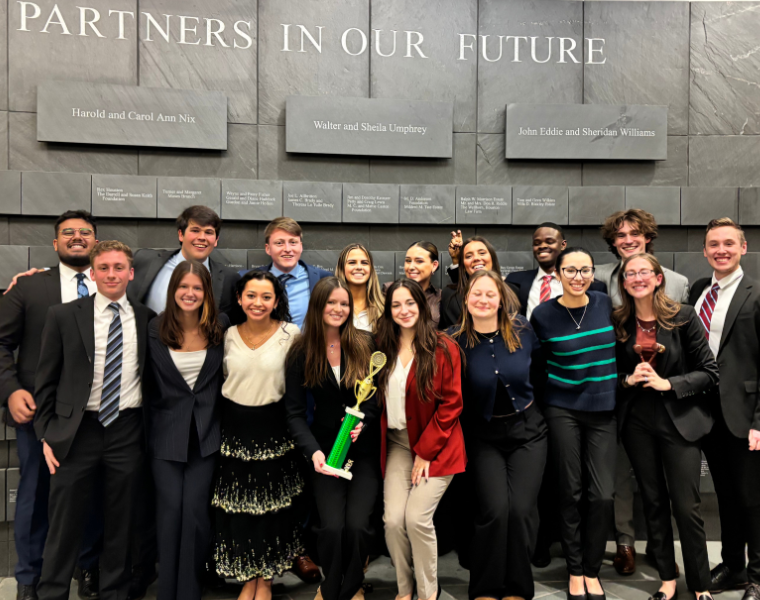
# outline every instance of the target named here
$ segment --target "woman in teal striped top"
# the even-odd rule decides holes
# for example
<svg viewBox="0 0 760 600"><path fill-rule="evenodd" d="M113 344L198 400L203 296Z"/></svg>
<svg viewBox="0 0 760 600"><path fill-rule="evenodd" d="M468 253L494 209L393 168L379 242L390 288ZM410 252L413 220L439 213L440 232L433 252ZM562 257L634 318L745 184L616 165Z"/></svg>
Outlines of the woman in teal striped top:
<svg viewBox="0 0 760 600"><path fill-rule="evenodd" d="M549 431L550 450L558 478L561 538L569 575L568 600L602 600L604 592L598 577L606 545L607 524L613 521L614 474L617 443L616 421L614 412L617 381L615 358L616 339L611 319L612 304L606 293L587 291L593 279L594 263L590 254L582 248L567 248L557 258L556 273L563 285L563 296L541 303L532 313L531 323L542 344L544 362L538 389ZM588 508L583 524L579 505L584 492ZM588 475L585 491L583 487L583 462Z"/></svg>

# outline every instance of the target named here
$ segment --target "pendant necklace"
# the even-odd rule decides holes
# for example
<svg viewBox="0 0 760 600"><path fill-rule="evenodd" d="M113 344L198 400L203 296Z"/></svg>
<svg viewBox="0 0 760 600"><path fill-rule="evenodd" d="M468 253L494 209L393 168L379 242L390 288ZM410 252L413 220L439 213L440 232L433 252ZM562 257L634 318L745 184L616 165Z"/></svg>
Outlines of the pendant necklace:
<svg viewBox="0 0 760 600"><path fill-rule="evenodd" d="M641 331L646 333L650 333L655 332L657 324L655 320L655 323L651 328L647 329L643 327L639 319L637 317L636 321L638 326Z"/></svg>
<svg viewBox="0 0 760 600"><path fill-rule="evenodd" d="M251 339L246 331L242 331L244 337L247 344L251 346L253 350L256 350L258 346L259 346L269 339L270 335L271 335L272 327L270 327L264 335L265 336L260 336L260 342L254 343ZM237 330L241 331L240 326Z"/></svg>
<svg viewBox="0 0 760 600"><path fill-rule="evenodd" d="M577 330L581 329L581 325L583 320L585 316L588 305L588 303L584 306L584 310L582 315L580 319L580 321L576 321L572 314L567 306L565 306L566 309L571 318L576 325L576 330Z"/></svg>

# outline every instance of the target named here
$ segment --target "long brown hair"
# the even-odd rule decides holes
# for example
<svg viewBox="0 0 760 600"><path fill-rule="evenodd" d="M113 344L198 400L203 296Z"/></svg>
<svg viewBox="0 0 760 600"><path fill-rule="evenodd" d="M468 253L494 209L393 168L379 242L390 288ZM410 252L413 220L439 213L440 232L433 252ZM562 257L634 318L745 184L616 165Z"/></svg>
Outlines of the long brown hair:
<svg viewBox="0 0 760 600"><path fill-rule="evenodd" d="M335 271L335 276L348 286L348 282L345 276L346 261L350 252L357 249L365 253L369 261L370 270L369 277L366 284L367 292L367 311L370 324L374 330L377 321L382 314L384 307L384 299L375 268L372 255L366 247L359 243L352 243L345 247L342 251L338 259Z"/></svg>
<svg viewBox="0 0 760 600"><path fill-rule="evenodd" d="M393 320L391 309L393 295L398 288L407 288L420 311L415 327L414 356L416 363L416 384L418 396L423 403L439 397L433 385L433 379L437 370L435 355L437 349L442 348L453 369L453 361L443 338L449 338L445 333L439 332L435 329L425 295L421 286L415 281L404 277L395 281L386 291L385 306L382 318L378 322L376 339L378 350L386 354L388 366L381 370L376 383L381 406L384 400L390 374L394 369L399 353L400 326Z"/></svg>
<svg viewBox="0 0 760 600"><path fill-rule="evenodd" d="M181 348L184 342L184 333L179 316L182 310L177 304L175 297L176 292L183 278L188 274L195 274L201 281L204 295L203 302L199 310L199 332L206 340L206 348L217 346L223 341L223 330L218 318L218 312L214 301L211 277L209 272L203 264L193 260L186 260L179 263L173 272L169 283L165 310L161 315L159 330L159 338L162 343L170 348L177 350Z"/></svg>
<svg viewBox="0 0 760 600"><path fill-rule="evenodd" d="M467 239L461 246L458 253L458 261L459 269L457 287L457 292L460 298L464 298L468 292L468 285L470 276L464 267L464 259L466 246L474 242L480 242L485 246L490 255L492 263L491 270L500 275L501 271L495 248L492 245L487 239L481 236L474 236Z"/></svg>
<svg viewBox="0 0 760 600"><path fill-rule="evenodd" d="M349 300L349 314L345 322L339 327L341 346L346 362L342 379L348 387L352 387L354 381L363 379L367 376L372 352L370 335L356 329L353 322L353 300L347 285L334 276L320 279L312 291L304 324L301 333L292 344L287 356L286 365L290 364L293 359L301 353L305 354L305 377L304 386L309 388L317 386L328 377L329 360L327 356L325 326L323 316L326 305L330 296L335 289L346 289Z"/></svg>
<svg viewBox="0 0 760 600"><path fill-rule="evenodd" d="M674 319L680 310L681 304L670 298L665 291L665 279L663 269L655 256L647 253L638 253L623 260L618 273L618 283L622 304L613 311L612 318L615 328L616 338L623 343L630 337L626 329L626 324L630 319L635 317L635 305L633 299L624 287L625 280L624 275L627 266L632 260L640 258L649 262L656 276L663 275L662 283L656 287L653 296L652 304L657 323L663 329L671 330L684 323L675 323Z"/></svg>
<svg viewBox="0 0 760 600"><path fill-rule="evenodd" d="M496 284L500 298L500 306L498 310L498 319L499 331L510 353L521 347L519 332L523 327L515 323L519 310L520 305L518 299L496 272L489 270L482 270L474 273L470 279L469 284L462 299L462 312L463 318L459 330L453 334L454 339L458 341L462 338L468 348L474 348L479 342L472 317L467 307L467 299L471 289L478 280L484 278L489 278Z"/></svg>

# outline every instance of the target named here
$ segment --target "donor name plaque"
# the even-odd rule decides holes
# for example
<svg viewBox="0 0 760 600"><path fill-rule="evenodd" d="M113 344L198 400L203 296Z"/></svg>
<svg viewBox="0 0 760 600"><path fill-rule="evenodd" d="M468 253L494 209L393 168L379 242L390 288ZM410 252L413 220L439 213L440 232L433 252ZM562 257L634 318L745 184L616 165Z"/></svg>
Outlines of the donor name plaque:
<svg viewBox="0 0 760 600"><path fill-rule="evenodd" d="M49 142L219 150L227 150L227 97L222 92L178 90L77 82L48 81L39 84L37 94L37 140Z"/></svg>
<svg viewBox="0 0 760 600"><path fill-rule="evenodd" d="M506 110L506 159L578 159L601 160L667 160L667 107L650 105L623 105L573 104L569 105L549 104L508 104Z"/></svg>
<svg viewBox="0 0 760 600"><path fill-rule="evenodd" d="M451 158L453 145L453 103L390 99L327 97L289 96L286 101L286 152L302 153L375 156Z"/></svg>

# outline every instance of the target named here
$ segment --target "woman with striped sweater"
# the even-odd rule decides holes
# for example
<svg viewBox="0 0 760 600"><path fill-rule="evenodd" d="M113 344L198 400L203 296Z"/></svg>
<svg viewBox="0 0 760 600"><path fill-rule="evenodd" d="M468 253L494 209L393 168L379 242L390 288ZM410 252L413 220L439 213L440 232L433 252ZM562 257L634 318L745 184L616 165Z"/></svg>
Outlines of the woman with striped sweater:
<svg viewBox="0 0 760 600"><path fill-rule="evenodd" d="M603 600L604 593L598 576L605 550L607 526L613 519L614 474L617 440L615 412L615 395L617 380L615 357L616 338L611 319L612 305L608 295L588 290L594 276L594 260L583 248L568 248L558 255L555 272L563 286L563 295L538 305L532 313L531 323L542 344L545 372L539 379L544 384L540 394L549 431L550 453L558 474L561 539L569 573L568 600ZM580 502L585 493L587 507L585 523L581 522Z"/></svg>

